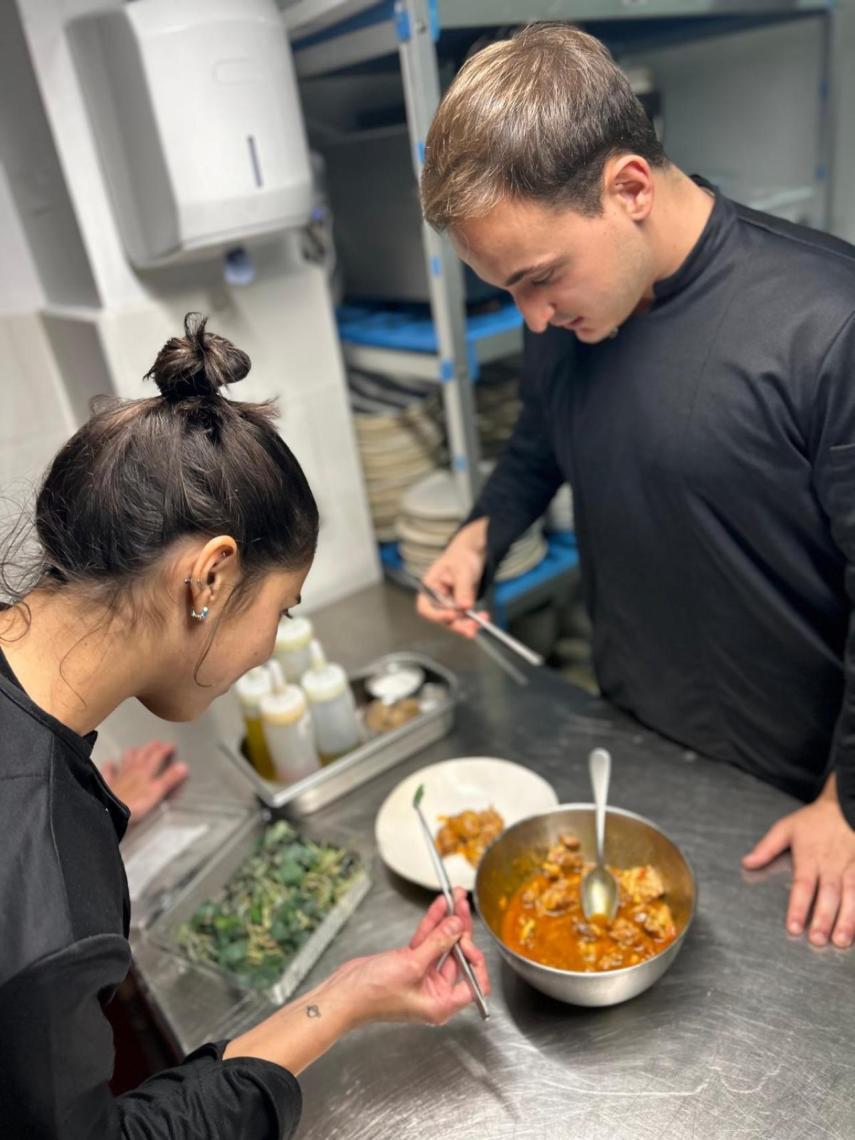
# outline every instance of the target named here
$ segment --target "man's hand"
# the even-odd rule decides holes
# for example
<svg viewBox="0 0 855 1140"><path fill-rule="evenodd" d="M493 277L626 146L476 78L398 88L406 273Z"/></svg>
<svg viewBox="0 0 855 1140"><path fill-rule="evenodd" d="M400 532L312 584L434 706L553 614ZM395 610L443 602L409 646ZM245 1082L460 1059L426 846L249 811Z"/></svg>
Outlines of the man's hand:
<svg viewBox="0 0 855 1140"><path fill-rule="evenodd" d="M755 870L765 866L787 849L791 850L794 873L786 921L787 930L794 935L803 934L812 908L808 937L812 944L823 947L830 939L839 948L850 948L855 937L855 833L842 814L836 791L836 778L832 776L815 802L780 819L741 862L746 869Z"/></svg>
<svg viewBox="0 0 855 1140"><path fill-rule="evenodd" d="M137 822L161 802L169 793L186 779L188 772L187 764L174 761L175 750L172 745L157 741L152 741L139 747L127 749L119 761L108 761L103 767L102 776L116 797L124 803L130 811L133 822Z"/></svg>
<svg viewBox="0 0 855 1140"><path fill-rule="evenodd" d="M485 568L488 519L481 518L467 525L456 534L445 550L424 575L424 582L440 594L453 599L457 608L440 608L424 595L418 594L417 610L420 615L430 621L445 625L455 632L473 639L480 629L476 622L460 615L460 610L473 607L476 601L476 592Z"/></svg>

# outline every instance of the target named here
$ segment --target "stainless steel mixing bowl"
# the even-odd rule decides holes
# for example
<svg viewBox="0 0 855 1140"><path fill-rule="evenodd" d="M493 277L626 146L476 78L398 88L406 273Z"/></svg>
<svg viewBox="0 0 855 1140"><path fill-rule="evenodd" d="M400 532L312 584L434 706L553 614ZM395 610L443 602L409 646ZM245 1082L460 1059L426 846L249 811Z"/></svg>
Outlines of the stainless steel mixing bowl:
<svg viewBox="0 0 855 1140"><path fill-rule="evenodd" d="M560 1001L583 1006L609 1006L633 998L654 984L665 972L677 956L694 915L697 891L693 871L675 844L649 820L628 811L609 807L606 822L606 858L608 865L619 869L649 863L658 869L666 886L666 895L678 932L675 941L655 956L636 965L610 971L589 973L563 970L539 964L509 949L501 939L501 924L504 912L501 899L508 900L518 886L538 868L548 849L564 831L577 834L586 861L595 861L594 807L590 804L567 804L523 820L509 827L487 850L478 867L474 891L478 912L508 964L533 987Z"/></svg>

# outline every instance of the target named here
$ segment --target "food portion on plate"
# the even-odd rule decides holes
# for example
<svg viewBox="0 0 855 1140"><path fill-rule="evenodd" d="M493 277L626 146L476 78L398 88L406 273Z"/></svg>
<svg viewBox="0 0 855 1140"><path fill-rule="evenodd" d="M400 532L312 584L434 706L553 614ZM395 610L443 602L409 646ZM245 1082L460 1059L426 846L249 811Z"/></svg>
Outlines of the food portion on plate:
<svg viewBox="0 0 855 1140"><path fill-rule="evenodd" d="M540 775L519 764L493 757L460 757L429 765L408 776L395 787L381 807L375 823L375 835L381 858L392 871L430 890L436 890L439 886L427 845L420 839L418 821L412 806L417 787L425 785L421 808L435 838L444 845L439 848L451 884L469 890L473 889L477 864L486 849L504 829L532 814L553 808L559 801L555 791Z"/></svg>
<svg viewBox="0 0 855 1140"><path fill-rule="evenodd" d="M619 882L619 908L611 921L601 914L586 919L581 904L581 883L585 873L594 865L585 862L577 835L564 831L546 854L540 866L507 898L498 902L504 912L500 936L509 949L542 965L577 972L602 972L636 965L659 953L675 940L677 933L661 873L652 865L639 865L624 869L610 868Z"/></svg>
<svg viewBox="0 0 855 1140"><path fill-rule="evenodd" d="M364 871L357 856L346 850L300 837L289 823L281 819L265 829L259 838L255 852L245 859L218 894L202 902L190 919L178 929L177 944L190 961L222 969L246 987L265 989L277 982L293 958Z"/></svg>
<svg viewBox="0 0 855 1140"><path fill-rule="evenodd" d="M481 811L467 809L454 815L439 817L441 825L436 834L435 841L438 852L444 857L461 853L473 867L477 867L481 857L488 846L504 829L504 818L491 806Z"/></svg>

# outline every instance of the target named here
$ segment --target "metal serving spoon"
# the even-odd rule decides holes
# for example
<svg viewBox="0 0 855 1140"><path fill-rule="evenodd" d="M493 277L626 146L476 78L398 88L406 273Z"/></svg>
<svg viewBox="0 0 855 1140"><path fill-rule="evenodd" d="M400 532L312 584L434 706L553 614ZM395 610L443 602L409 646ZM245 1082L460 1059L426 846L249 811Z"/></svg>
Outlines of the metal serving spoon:
<svg viewBox="0 0 855 1140"><path fill-rule="evenodd" d="M617 881L612 873L605 867L604 850L604 837L607 795L610 777L611 757L607 750L599 748L592 751L589 757L589 768L595 805L597 863L583 878L581 886L582 909L588 919L600 914L611 920L617 911L619 902L619 890Z"/></svg>

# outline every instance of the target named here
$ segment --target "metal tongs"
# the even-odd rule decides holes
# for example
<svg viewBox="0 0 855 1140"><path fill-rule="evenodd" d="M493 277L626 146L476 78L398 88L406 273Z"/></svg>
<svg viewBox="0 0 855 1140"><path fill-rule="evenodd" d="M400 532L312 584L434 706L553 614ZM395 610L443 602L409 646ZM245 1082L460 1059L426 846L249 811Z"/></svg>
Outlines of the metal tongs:
<svg viewBox="0 0 855 1140"><path fill-rule="evenodd" d="M418 816L428 847L441 890L446 902L449 915L454 915L455 905L451 884L445 867L438 853L429 827L420 806L424 791L424 784L417 788L413 801L413 806ZM486 1000L476 977L459 943L455 943L452 950L456 960L472 991L482 1019L487 1020L490 1015ZM440 967L445 959L444 955Z"/></svg>
<svg viewBox="0 0 855 1140"><path fill-rule="evenodd" d="M481 616L475 609L458 606L453 599L443 595L420 579L410 576L417 589L439 608L454 610L474 621L480 627L483 634L489 634L519 656L528 664L540 667L544 662L543 657L525 645L489 620ZM479 634L475 639L476 643L492 657L520 684L527 684L525 677L517 670Z"/></svg>

